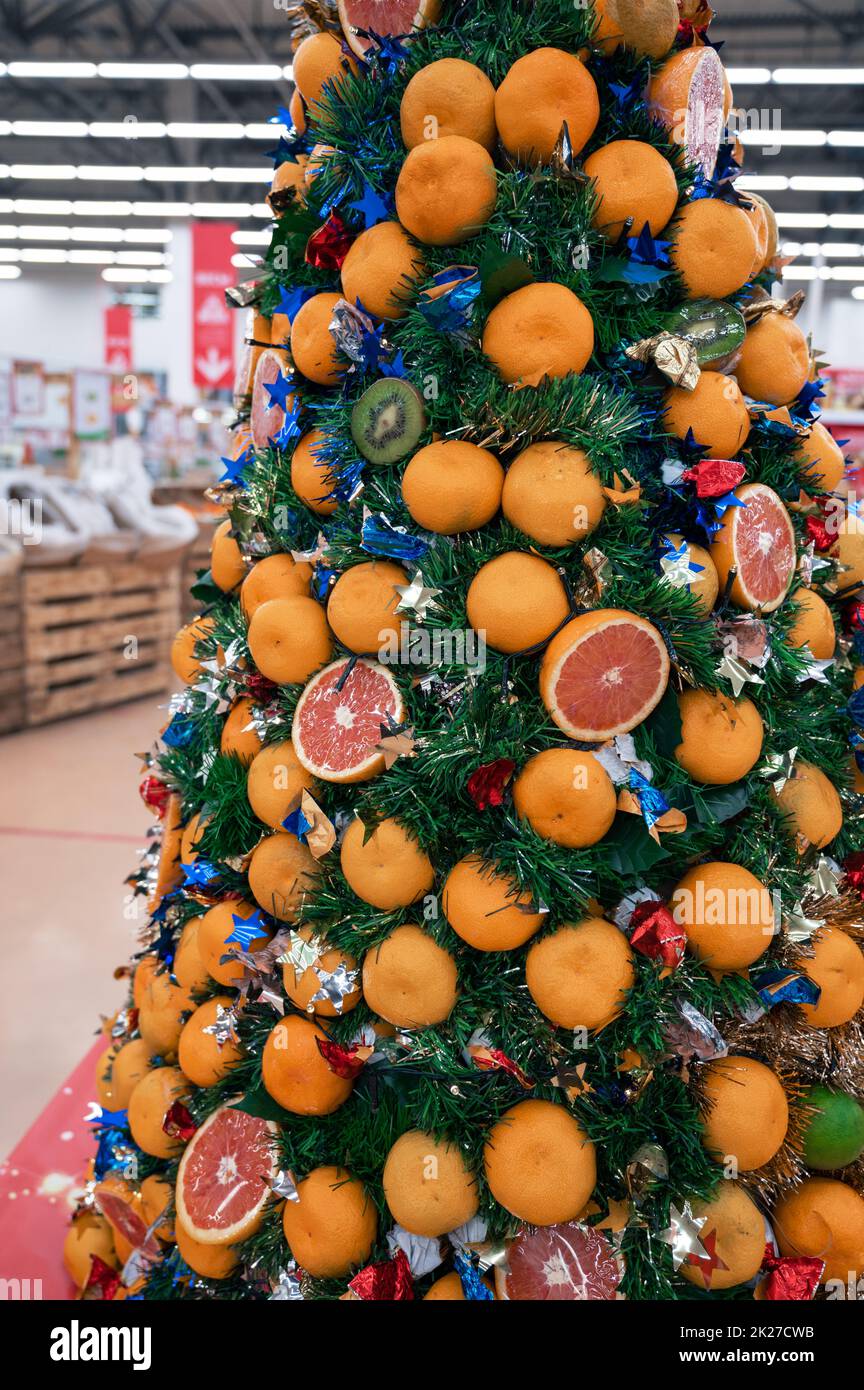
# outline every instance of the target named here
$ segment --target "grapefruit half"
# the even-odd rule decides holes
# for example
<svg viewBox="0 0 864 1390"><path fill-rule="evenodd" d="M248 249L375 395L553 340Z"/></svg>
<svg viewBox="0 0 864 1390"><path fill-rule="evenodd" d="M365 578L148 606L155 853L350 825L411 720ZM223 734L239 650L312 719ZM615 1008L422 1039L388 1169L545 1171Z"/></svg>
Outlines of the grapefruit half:
<svg viewBox="0 0 864 1390"><path fill-rule="evenodd" d="M675 143L684 147L688 159L700 165L708 178L714 173L727 112L727 91L723 65L715 49L708 46L696 46L676 53L667 60L651 80L648 91L649 110L666 128Z"/></svg>
<svg viewBox="0 0 864 1390"><path fill-rule="evenodd" d="M577 616L554 637L547 648L540 669L540 695L554 722L570 737L595 743L631 731L649 715L665 693L670 671L669 655L661 634L651 623L625 610L599 609Z"/></svg>
<svg viewBox="0 0 864 1390"><path fill-rule="evenodd" d="M797 555L794 530L788 513L779 496L764 484L750 483L737 488L734 495L744 506L727 508L722 526L711 544L710 553L717 569L722 592L732 569L737 572L730 590L731 601L740 608L768 613L779 607L787 593L795 572Z"/></svg>
<svg viewBox="0 0 864 1390"><path fill-rule="evenodd" d="M350 48L362 58L372 45L370 40L361 36L357 30L371 31L381 36L406 35L413 29L422 29L428 24L436 24L440 11L440 0L338 0L338 13L343 32Z"/></svg>
<svg viewBox="0 0 864 1390"><path fill-rule="evenodd" d="M358 659L348 671L352 660L345 658L328 665L310 680L298 701L292 727L292 741L298 761L319 780L337 783L350 783L368 780L382 771L385 765L384 755L377 747L382 737L382 726L401 722L404 708L401 696L393 678L383 665Z"/></svg>
<svg viewBox="0 0 864 1390"><path fill-rule="evenodd" d="M290 367L290 361L285 350L265 349L261 353L255 370L252 394L250 425L252 441L256 450L263 451L269 447L269 441L279 433L285 421L285 412L281 405L273 402L267 387L275 385L281 376L286 378Z"/></svg>
<svg viewBox="0 0 864 1390"><path fill-rule="evenodd" d="M279 1130L275 1124L226 1106L217 1110L197 1131L184 1152L178 1171L175 1198L177 1215L182 1226L194 1240L202 1244L226 1246L243 1240L258 1228L271 1192L267 1179L275 1177L278 1166L274 1137Z"/></svg>
<svg viewBox="0 0 864 1390"><path fill-rule="evenodd" d="M159 1259L161 1248L154 1234L149 1234L147 1225L135 1196L126 1183L109 1177L94 1188L94 1201L97 1208L108 1221L116 1235L121 1236L132 1249L140 1250L151 1260Z"/></svg>
<svg viewBox="0 0 864 1390"><path fill-rule="evenodd" d="M575 1221L561 1225L522 1231L510 1245L505 1266L495 1266L496 1290L499 1299L526 1301L608 1301L614 1299L621 1276L621 1269L610 1242L602 1232Z"/></svg>

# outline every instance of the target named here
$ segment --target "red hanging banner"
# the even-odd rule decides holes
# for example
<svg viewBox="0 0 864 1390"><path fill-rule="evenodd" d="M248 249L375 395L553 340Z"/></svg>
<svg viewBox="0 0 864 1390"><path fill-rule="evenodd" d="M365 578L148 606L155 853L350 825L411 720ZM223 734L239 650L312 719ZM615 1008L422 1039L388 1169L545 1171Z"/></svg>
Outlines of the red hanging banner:
<svg viewBox="0 0 864 1390"><path fill-rule="evenodd" d="M237 227L235 223L202 221L192 223L192 302L193 321L192 348L194 384L207 390L232 389L235 375L234 328L232 313L225 303L225 290L235 279L231 259L235 249L231 238Z"/></svg>
<svg viewBox="0 0 864 1390"><path fill-rule="evenodd" d="M114 374L124 374L132 371L132 317L130 305L115 304L104 308L104 363Z"/></svg>

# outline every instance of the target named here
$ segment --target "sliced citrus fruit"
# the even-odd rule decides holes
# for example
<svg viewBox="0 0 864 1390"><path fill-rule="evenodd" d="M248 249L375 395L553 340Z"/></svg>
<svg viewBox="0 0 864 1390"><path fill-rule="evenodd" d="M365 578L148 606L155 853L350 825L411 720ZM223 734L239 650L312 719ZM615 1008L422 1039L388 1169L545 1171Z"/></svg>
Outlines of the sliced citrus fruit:
<svg viewBox="0 0 864 1390"><path fill-rule="evenodd" d="M338 0L338 13L343 32L350 48L362 58L371 46L371 40L356 31L364 31L382 36L406 35L413 29L422 29L428 24L436 24L440 11L440 0Z"/></svg>
<svg viewBox="0 0 864 1390"><path fill-rule="evenodd" d="M274 1137L278 1130L275 1124L226 1106L219 1109L199 1128L185 1150L178 1169L175 1198L177 1215L187 1233L198 1243L210 1245L228 1245L243 1240L258 1228L271 1192L267 1179L275 1177L278 1165Z"/></svg>
<svg viewBox="0 0 864 1390"><path fill-rule="evenodd" d="M706 176L710 177L715 169L727 108L725 75L723 65L715 49L708 46L696 46L679 52L670 57L653 77L649 85L648 95L650 112L666 127L676 144L683 145L688 158L701 166Z"/></svg>
<svg viewBox="0 0 864 1390"><path fill-rule="evenodd" d="M791 519L779 496L764 484L750 483L737 488L734 495L742 505L729 507L725 513L722 527L713 540L710 549L723 590L733 569L737 574L730 590L731 601L738 607L768 613L779 607L787 593L796 568L796 543Z"/></svg>
<svg viewBox="0 0 864 1390"><path fill-rule="evenodd" d="M381 772L385 765L384 754L378 750L383 728L402 722L403 702L393 677L383 666L368 661L345 658L328 665L310 680L298 701L292 727L292 741L298 760L312 774L323 781L349 783L367 780Z"/></svg>
<svg viewBox="0 0 864 1390"><path fill-rule="evenodd" d="M496 1266L496 1289L499 1299L542 1301L607 1301L615 1298L622 1271L609 1240L602 1232L574 1221L562 1225L522 1231L509 1246L506 1266Z"/></svg>
<svg viewBox="0 0 864 1390"><path fill-rule="evenodd" d="M161 1250L155 1235L149 1234L147 1224L142 1214L140 1202L126 1183L109 1177L94 1188L94 1200L97 1208L107 1220L116 1234L120 1236L134 1249L139 1249L149 1258L156 1259L160 1256Z"/></svg>
<svg viewBox="0 0 864 1390"><path fill-rule="evenodd" d="M290 360L285 350L265 349L261 353L255 371L252 395L250 424L252 440L255 449L263 451L269 447L270 441L281 430L285 420L285 410L279 402L280 395L290 400L285 391L277 386L280 380L287 381L287 374L290 369Z"/></svg>
<svg viewBox="0 0 864 1390"><path fill-rule="evenodd" d="M599 609L577 616L553 638L546 650L540 670L540 694L555 723L570 737L586 741L601 741L628 732L644 720L658 704L667 686L670 664L667 648L660 633L651 623L625 610Z"/></svg>

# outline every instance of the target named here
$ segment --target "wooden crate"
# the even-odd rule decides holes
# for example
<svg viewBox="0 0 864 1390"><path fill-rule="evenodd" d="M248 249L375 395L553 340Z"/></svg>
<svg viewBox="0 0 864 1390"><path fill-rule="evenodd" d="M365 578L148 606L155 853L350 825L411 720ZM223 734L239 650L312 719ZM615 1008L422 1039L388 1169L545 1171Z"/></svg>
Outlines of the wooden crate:
<svg viewBox="0 0 864 1390"><path fill-rule="evenodd" d="M21 607L22 601L20 573L3 574L3 604L0 608L0 734L5 734L23 726L25 722L24 674L25 657L23 640Z"/></svg>
<svg viewBox="0 0 864 1390"><path fill-rule="evenodd" d="M26 570L23 577L23 642L25 658L26 723L33 725L164 691L170 683L169 649L180 622L180 569L114 563Z"/></svg>

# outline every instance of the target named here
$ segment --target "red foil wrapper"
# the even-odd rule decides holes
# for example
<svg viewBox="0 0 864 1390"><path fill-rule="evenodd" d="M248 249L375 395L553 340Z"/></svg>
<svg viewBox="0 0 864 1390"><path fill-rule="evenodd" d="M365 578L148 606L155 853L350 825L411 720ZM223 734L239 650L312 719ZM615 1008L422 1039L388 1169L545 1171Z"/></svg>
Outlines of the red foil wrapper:
<svg viewBox="0 0 864 1390"><path fill-rule="evenodd" d="M162 1126L163 1132L170 1136L186 1142L192 1138L196 1131L197 1126L186 1106L180 1101L175 1101L169 1108L163 1119Z"/></svg>
<svg viewBox="0 0 864 1390"><path fill-rule="evenodd" d="M106 1263L96 1255L92 1255L90 1272L84 1290L85 1295L94 1295L98 1290L98 1297L104 1301L112 1301L121 1283L121 1274Z"/></svg>
<svg viewBox="0 0 864 1390"><path fill-rule="evenodd" d="M268 705L276 696L278 689L277 685L259 673L255 672L249 674L246 680L246 687L248 695L254 702L264 706Z"/></svg>
<svg viewBox="0 0 864 1390"><path fill-rule="evenodd" d="M824 1271L824 1261L815 1257L775 1257L771 1244L767 1244L761 1268L766 1276L760 1284L762 1298L769 1301L808 1301L812 1299Z"/></svg>
<svg viewBox="0 0 864 1390"><path fill-rule="evenodd" d="M524 1071L511 1059L504 1054L499 1048L486 1047L479 1053L473 1055L472 1059L474 1064L478 1069L488 1071L499 1069L505 1071L515 1079L526 1089L532 1089L534 1084Z"/></svg>
<svg viewBox="0 0 864 1390"><path fill-rule="evenodd" d="M309 239L306 246L305 259L307 263L317 268L335 270L340 269L355 238L336 212L332 212L326 221Z"/></svg>
<svg viewBox="0 0 864 1390"><path fill-rule="evenodd" d="M349 1282L348 1289L364 1301L405 1301L415 1299L409 1262L405 1252L399 1248L393 1260L369 1265L364 1268Z"/></svg>
<svg viewBox="0 0 864 1390"><path fill-rule="evenodd" d="M365 1064L366 1057L359 1055L359 1044L354 1044L346 1048L328 1039L315 1039L322 1057L333 1072L344 1079L353 1080L360 1074Z"/></svg>
<svg viewBox="0 0 864 1390"><path fill-rule="evenodd" d="M705 459L682 473L682 481L694 482L697 498L711 498L724 496L740 484L746 476L746 470L740 462L716 459Z"/></svg>
<svg viewBox="0 0 864 1390"><path fill-rule="evenodd" d="M159 779L151 775L146 775L139 786L139 791L144 804L161 818L164 816L167 806L170 793L168 787Z"/></svg>
<svg viewBox="0 0 864 1390"><path fill-rule="evenodd" d="M515 770L515 761L503 758L488 764L482 765L473 772L466 783L467 790L478 810L483 811L490 807L496 807L502 805L504 797L504 790Z"/></svg>
<svg viewBox="0 0 864 1390"><path fill-rule="evenodd" d="M843 865L848 883L860 893L864 887L864 852L854 852L848 856Z"/></svg>
<svg viewBox="0 0 864 1390"><path fill-rule="evenodd" d="M815 547L820 553L829 550L836 540L836 535L829 534L825 520L819 517L809 516L805 522L805 527L808 538L815 543Z"/></svg>
<svg viewBox="0 0 864 1390"><path fill-rule="evenodd" d="M633 948L650 959L660 961L665 967L676 968L684 956L686 945L686 936L681 926L677 924L667 906L658 900L649 900L638 904L630 919L631 932L630 943Z"/></svg>
<svg viewBox="0 0 864 1390"><path fill-rule="evenodd" d="M853 601L846 605L844 609L843 616L844 627L846 631L851 632L859 631L864 629L864 602L860 601Z"/></svg>

